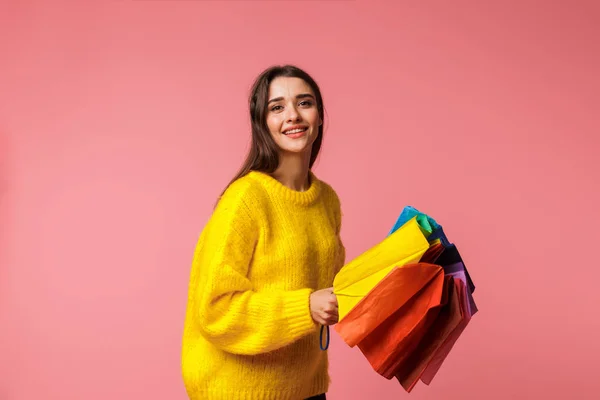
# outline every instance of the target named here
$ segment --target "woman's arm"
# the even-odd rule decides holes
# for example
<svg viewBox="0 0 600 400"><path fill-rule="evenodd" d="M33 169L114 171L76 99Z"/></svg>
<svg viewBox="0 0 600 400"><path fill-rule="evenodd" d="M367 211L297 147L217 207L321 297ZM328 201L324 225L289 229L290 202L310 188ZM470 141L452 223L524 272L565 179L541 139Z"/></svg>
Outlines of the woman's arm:
<svg viewBox="0 0 600 400"><path fill-rule="evenodd" d="M236 354L253 355L272 351L292 343L316 329L316 324L311 316L310 305L311 288L289 291L277 290L256 292L247 276L248 269L258 236L259 228L246 201L248 194L231 191L222 198L199 241L192 267L192 273L198 285L195 289L195 309L198 328L203 335L216 346L225 351Z"/></svg>
<svg viewBox="0 0 600 400"><path fill-rule="evenodd" d="M338 256L335 267L335 275L339 272L344 265L346 260L346 249L341 236L342 222L343 213L341 206L341 202L336 192L332 190L333 194L334 202L333 206L335 218L336 230L336 234L339 247Z"/></svg>

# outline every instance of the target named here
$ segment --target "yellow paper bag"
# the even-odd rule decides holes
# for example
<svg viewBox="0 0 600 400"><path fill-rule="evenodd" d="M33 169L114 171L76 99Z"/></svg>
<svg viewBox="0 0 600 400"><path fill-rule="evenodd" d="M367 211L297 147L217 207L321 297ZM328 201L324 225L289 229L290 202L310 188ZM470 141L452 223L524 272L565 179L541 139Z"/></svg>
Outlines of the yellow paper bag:
<svg viewBox="0 0 600 400"><path fill-rule="evenodd" d="M418 262L430 246L419 225L416 217L414 217L382 241L348 263L339 271L334 280L334 292L338 298L339 316L340 322L353 307L365 296L387 275L391 272L393 268L412 263Z"/></svg>

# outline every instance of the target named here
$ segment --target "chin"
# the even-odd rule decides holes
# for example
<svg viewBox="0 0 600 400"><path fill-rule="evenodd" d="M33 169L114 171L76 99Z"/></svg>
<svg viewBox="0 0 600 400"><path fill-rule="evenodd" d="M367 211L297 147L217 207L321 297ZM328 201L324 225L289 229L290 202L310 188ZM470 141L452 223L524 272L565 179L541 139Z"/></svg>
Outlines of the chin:
<svg viewBox="0 0 600 400"><path fill-rule="evenodd" d="M301 140L295 139L294 141L290 142L288 138L283 137L281 141L278 144L281 150L288 153L293 153L300 154L305 153L311 151L314 140L305 140L307 139Z"/></svg>
<svg viewBox="0 0 600 400"><path fill-rule="evenodd" d="M299 154L304 154L311 151L311 147L310 146L306 146L301 148L293 147L280 147L283 152L290 154L296 154L301 155Z"/></svg>

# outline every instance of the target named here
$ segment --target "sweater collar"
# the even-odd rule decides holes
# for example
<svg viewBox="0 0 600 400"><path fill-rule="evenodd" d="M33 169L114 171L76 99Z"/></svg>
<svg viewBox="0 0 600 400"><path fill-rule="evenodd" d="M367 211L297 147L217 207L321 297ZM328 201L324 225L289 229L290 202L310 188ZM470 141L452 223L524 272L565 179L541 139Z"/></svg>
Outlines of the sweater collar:
<svg viewBox="0 0 600 400"><path fill-rule="evenodd" d="M315 202L318 198L321 191L322 184L312 171L309 171L310 181L310 185L308 189L304 191L299 191L289 188L267 173L253 170L249 172L249 176L262 184L267 190L271 194L281 198L286 201L290 201L302 205L309 205Z"/></svg>

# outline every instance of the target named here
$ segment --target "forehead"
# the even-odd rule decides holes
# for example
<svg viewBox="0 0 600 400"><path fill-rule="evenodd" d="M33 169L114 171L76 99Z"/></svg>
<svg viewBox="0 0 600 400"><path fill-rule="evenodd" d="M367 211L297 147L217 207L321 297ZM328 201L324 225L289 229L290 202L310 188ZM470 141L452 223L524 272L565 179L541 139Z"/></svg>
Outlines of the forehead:
<svg viewBox="0 0 600 400"><path fill-rule="evenodd" d="M289 97L294 97L299 94L308 93L315 95L310 86L303 79L294 77L278 77L272 81L269 87L269 98L282 97L286 98Z"/></svg>

